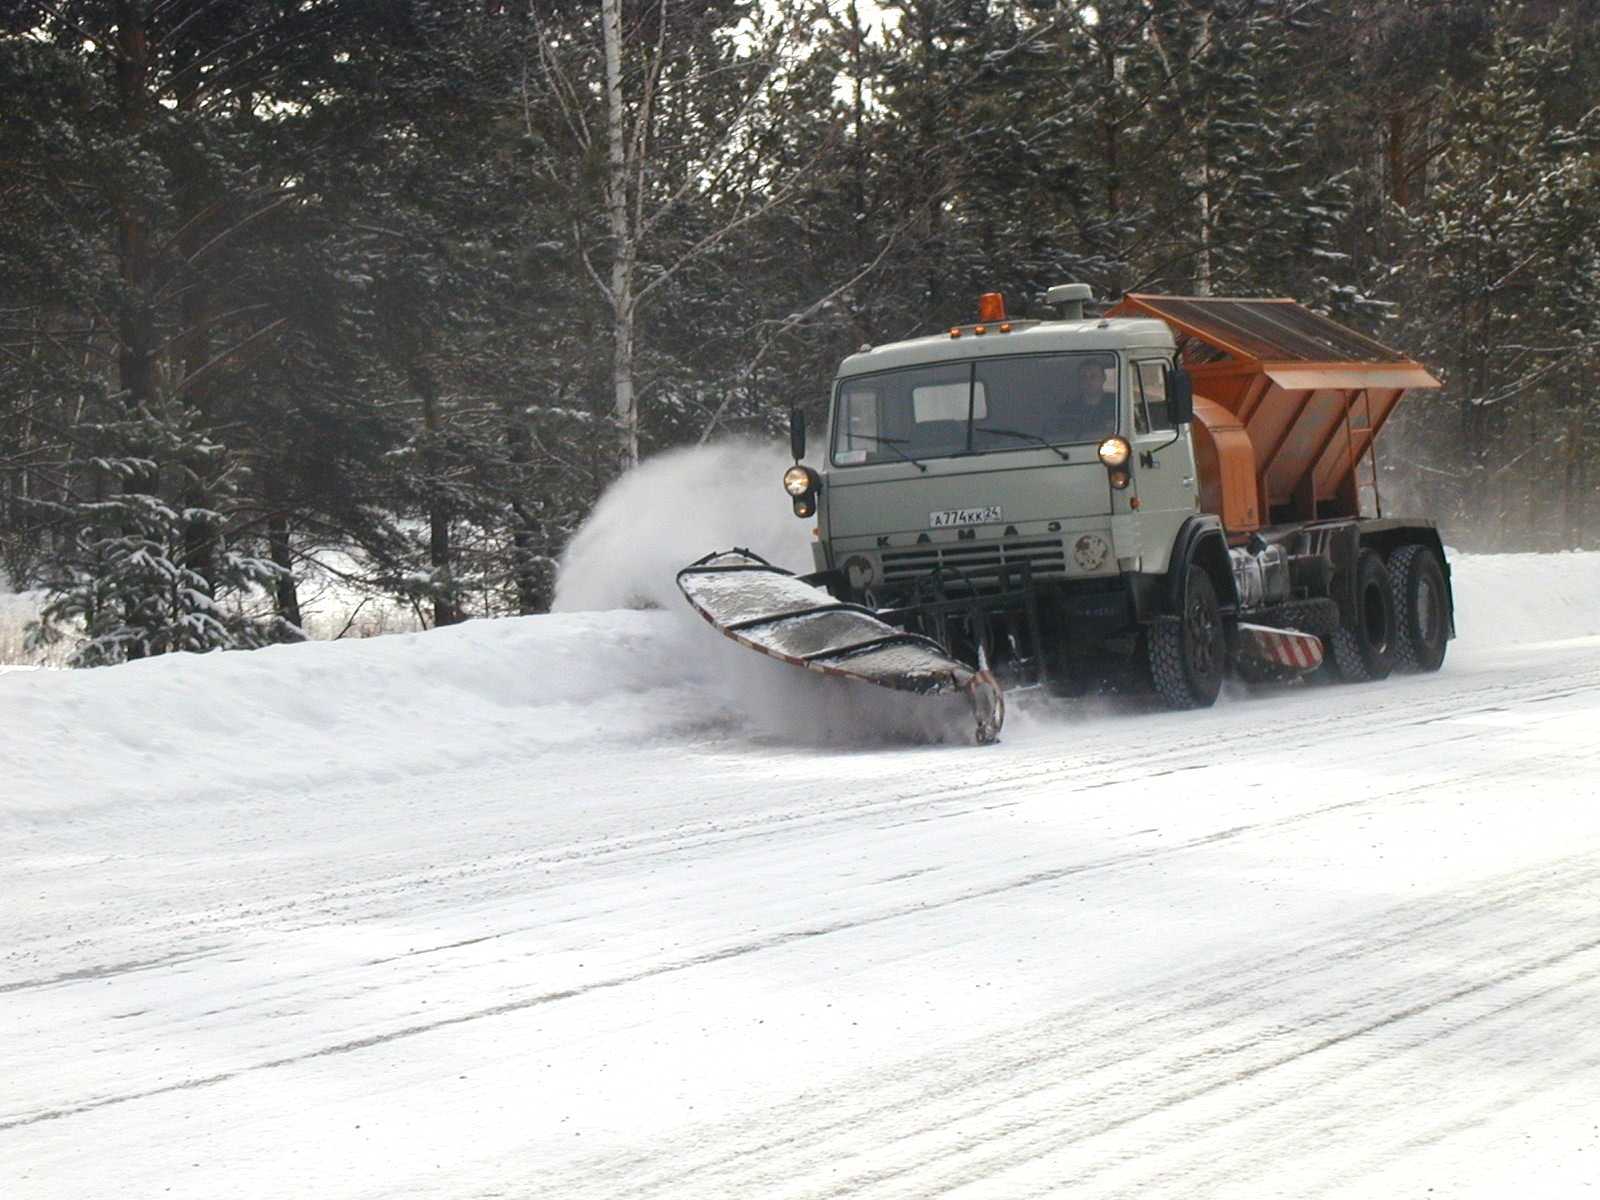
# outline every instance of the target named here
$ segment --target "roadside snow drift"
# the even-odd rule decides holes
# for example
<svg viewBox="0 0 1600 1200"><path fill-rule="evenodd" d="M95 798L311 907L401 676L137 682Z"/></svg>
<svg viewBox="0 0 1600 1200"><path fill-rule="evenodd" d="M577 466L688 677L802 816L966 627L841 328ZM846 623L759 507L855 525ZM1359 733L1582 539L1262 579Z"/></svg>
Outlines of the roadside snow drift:
<svg viewBox="0 0 1600 1200"><path fill-rule="evenodd" d="M736 735L803 743L854 745L922 740L948 729L929 725L926 702L869 686L840 684L739 648L694 617L675 585L676 569L709 551L743 544L794 570L808 570L810 525L791 516L777 489L786 458L775 445L736 443L668 453L627 476L606 495L571 545L558 588L556 613L373 639L276 647L246 654L168 657L89 672L44 671L0 675L0 769L7 786L0 819L144 797L228 797L263 786L315 788L377 770L395 775L526 760L548 747ZM1453 559L1458 631L1444 670L1522 644L1600 634L1600 554L1461 556ZM1094 705L1051 709L1071 720Z"/></svg>

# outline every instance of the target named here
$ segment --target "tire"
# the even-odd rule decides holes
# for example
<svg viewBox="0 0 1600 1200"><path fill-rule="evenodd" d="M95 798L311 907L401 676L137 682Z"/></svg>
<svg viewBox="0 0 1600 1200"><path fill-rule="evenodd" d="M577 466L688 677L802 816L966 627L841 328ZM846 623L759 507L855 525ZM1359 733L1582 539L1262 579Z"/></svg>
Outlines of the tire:
<svg viewBox="0 0 1600 1200"><path fill-rule="evenodd" d="M1330 639L1331 659L1337 676L1345 682L1366 682L1384 679L1391 673L1394 663L1395 626L1393 596L1389 574L1380 556L1372 549L1362 549L1356 567L1356 601L1353 625L1342 624L1332 632Z"/></svg>
<svg viewBox="0 0 1600 1200"><path fill-rule="evenodd" d="M1191 563L1187 570L1180 618L1161 620L1150 627L1147 642L1150 671L1154 688L1168 708L1179 710L1210 707L1218 697L1226 664L1226 638L1213 583L1204 569Z"/></svg>
<svg viewBox="0 0 1600 1200"><path fill-rule="evenodd" d="M1439 669L1444 659L1448 643L1449 623L1449 603L1442 566L1437 555L1429 546L1408 543L1391 554L1388 565L1391 589L1391 601L1395 616L1394 659L1396 669L1409 672L1431 672Z"/></svg>

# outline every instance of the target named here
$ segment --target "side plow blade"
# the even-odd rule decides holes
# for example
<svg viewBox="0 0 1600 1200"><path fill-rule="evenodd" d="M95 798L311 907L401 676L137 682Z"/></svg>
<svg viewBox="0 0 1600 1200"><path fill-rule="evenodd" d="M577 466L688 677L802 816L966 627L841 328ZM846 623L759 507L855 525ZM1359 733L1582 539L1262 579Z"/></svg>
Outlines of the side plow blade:
<svg viewBox="0 0 1600 1200"><path fill-rule="evenodd" d="M741 548L707 555L679 572L676 582L692 606L707 622L735 641L777 659L824 674L926 696L963 696L971 705L978 744L996 742L1004 717L1003 693L988 670L974 670L950 656L934 640L888 625L869 608L836 600L829 593Z"/></svg>

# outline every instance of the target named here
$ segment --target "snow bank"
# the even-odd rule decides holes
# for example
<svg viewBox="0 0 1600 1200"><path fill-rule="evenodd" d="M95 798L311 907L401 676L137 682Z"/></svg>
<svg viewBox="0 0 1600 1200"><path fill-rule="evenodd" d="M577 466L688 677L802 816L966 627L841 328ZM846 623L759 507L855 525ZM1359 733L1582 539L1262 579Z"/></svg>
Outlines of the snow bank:
<svg viewBox="0 0 1600 1200"><path fill-rule="evenodd" d="M1452 555L1452 579L1456 603L1457 638L1450 653L1486 651L1510 645L1600 635L1600 552L1569 552L1553 554Z"/></svg>
<svg viewBox="0 0 1600 1200"><path fill-rule="evenodd" d="M0 674L0 821L69 812L83 806L244 798L268 789L321 793L343 778L415 779L497 761L528 774L530 802L552 802L537 787L541 753L593 742L599 772L605 745L731 736L858 744L889 736L926 734L927 707L880 689L845 687L742 649L708 628L678 597L671 577L678 566L708 548L737 541L764 552L775 546L738 524L738 509L716 507L704 483L688 488L711 515L709 535L657 492L642 524L657 541L651 556L618 568L605 562L625 506L614 504L581 536L566 598L643 595L672 608L663 612L574 612L467 624L426 633L270 648L257 652L168 657L93 671L35 671ZM1600 553L1462 557L1453 562L1460 638L1445 666L1514 644L1600 635ZM731 498L744 480L770 491L775 454L740 456L725 447L662 461L657 479L716 463ZM794 551L793 522L780 498L775 505L791 538L775 537L777 560Z"/></svg>
<svg viewBox="0 0 1600 1200"><path fill-rule="evenodd" d="M170 656L91 671L41 671L0 675L0 817L106 802L203 800L266 789L319 791L346 777L418 777L496 761L526 765L535 778L541 748L591 740L682 738L719 713L717 696L700 696L694 679L683 679L682 647L672 617L658 613L609 613L484 621L423 633L198 656Z"/></svg>

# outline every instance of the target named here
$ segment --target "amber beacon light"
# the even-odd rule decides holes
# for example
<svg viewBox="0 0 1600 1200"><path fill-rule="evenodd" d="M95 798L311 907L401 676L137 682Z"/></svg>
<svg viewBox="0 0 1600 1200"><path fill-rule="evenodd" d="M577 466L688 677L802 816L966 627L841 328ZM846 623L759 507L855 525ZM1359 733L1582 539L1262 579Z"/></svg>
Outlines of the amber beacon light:
<svg viewBox="0 0 1600 1200"><path fill-rule="evenodd" d="M978 322L989 323L998 323L1006 320L1006 314L1003 294L998 292L989 292L981 295L979 299L978 314Z"/></svg>

